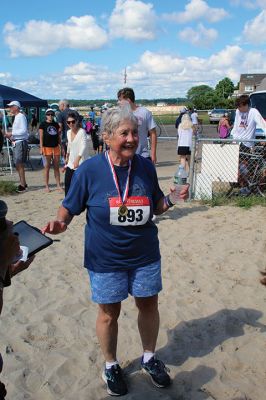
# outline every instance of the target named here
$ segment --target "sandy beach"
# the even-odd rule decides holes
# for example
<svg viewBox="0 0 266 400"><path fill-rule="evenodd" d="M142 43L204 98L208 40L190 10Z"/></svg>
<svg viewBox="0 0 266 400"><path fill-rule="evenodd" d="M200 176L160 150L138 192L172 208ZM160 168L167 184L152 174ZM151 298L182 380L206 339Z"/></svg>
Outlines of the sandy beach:
<svg viewBox="0 0 266 400"><path fill-rule="evenodd" d="M266 270L266 213L264 207L255 207L249 210L228 206L212 208L195 202L181 204L155 220L159 230L164 288L160 295L161 327L158 340L157 353L170 369L173 383L168 389L155 389L147 376L140 372L140 358L142 351L136 323L137 314L133 299L129 297L123 304L119 327L118 359L125 370L130 393L123 398L133 400L153 399L198 400L264 400L266 388L266 288L259 283L259 270ZM0 348L4 361L4 367L1 379L6 385L8 391L7 400L101 400L110 398L100 377L103 361L95 332L95 320L97 307L90 299L90 290L87 271L83 267L83 245L85 214L73 220L66 233L55 237L54 244L37 255L35 260L28 270L15 277L10 288L6 288L4 294L4 305L0 326ZM64 196L55 190L45 194L42 170L26 171L30 191L23 194L5 197L9 210L8 217L16 222L22 219L41 229L54 216ZM177 164L175 142L160 142L158 146L158 164L157 169L162 189L167 193ZM18 180L15 172L11 179ZM53 171L50 182L54 184ZM7 174L0 179L10 178Z"/></svg>

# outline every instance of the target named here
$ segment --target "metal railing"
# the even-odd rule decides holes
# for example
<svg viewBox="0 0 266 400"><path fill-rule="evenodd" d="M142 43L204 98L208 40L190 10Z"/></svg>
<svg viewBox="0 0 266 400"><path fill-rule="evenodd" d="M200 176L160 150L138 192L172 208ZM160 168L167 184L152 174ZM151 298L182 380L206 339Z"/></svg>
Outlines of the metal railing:
<svg viewBox="0 0 266 400"><path fill-rule="evenodd" d="M191 152L190 172L189 176L190 188L190 199L201 200L209 200L216 196L223 196L227 197L238 196L247 196L254 195L266 197L266 139L255 139L251 140L245 144L253 146L251 147L246 146L241 140L230 139L204 138L194 137Z"/></svg>

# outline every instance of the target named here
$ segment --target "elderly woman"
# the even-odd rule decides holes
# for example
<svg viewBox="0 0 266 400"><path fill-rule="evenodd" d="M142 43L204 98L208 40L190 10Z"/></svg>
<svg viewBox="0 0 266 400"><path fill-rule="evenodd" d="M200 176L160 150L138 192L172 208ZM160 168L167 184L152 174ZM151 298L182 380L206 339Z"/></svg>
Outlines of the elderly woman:
<svg viewBox="0 0 266 400"><path fill-rule="evenodd" d="M158 294L162 288L160 255L157 226L152 222L152 214L162 214L174 204L175 191L165 197L159 186L155 169L150 161L135 153L138 146L138 121L130 109L117 107L105 112L102 122L102 132L109 150L86 161L80 166L74 175L69 192L58 211L57 219L48 223L42 231L54 234L64 232L74 215L78 215L86 209L87 221L85 232L85 266L89 271L93 301L98 303L98 315L96 325L97 336L106 362L102 376L107 385L107 392L112 395L123 395L127 393L127 386L117 359L118 318L121 310L121 303L130 294L134 297L138 312L138 326L143 348L141 367L151 378L154 385L158 387L167 387L171 381L164 363L154 356L159 327ZM187 188L180 195L184 200L187 196Z"/></svg>

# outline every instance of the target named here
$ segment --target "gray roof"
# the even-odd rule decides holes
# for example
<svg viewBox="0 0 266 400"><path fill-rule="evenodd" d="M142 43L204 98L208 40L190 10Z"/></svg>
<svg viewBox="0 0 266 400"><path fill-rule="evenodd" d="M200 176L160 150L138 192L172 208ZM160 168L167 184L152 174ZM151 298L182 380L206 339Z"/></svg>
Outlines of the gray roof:
<svg viewBox="0 0 266 400"><path fill-rule="evenodd" d="M251 74L241 74L240 77L240 82L243 83L248 84L252 85L251 84L255 86L259 85L261 81L265 78L266 78L266 73L262 74L258 74L254 73L255 74L249 73Z"/></svg>
<svg viewBox="0 0 266 400"><path fill-rule="evenodd" d="M266 77L260 82L261 83L257 85L256 90L257 91L266 90Z"/></svg>

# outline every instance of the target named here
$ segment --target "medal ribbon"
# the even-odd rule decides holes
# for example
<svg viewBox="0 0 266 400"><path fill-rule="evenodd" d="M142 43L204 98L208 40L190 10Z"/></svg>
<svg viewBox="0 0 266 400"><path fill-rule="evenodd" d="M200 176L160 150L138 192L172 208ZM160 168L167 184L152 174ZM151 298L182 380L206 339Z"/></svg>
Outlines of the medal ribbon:
<svg viewBox="0 0 266 400"><path fill-rule="evenodd" d="M121 196L117 177L112 160L111 159L108 151L106 151L105 154L106 158L111 170L112 175L119 197L120 202L123 204L125 203L128 197L129 185L129 180L131 169L131 165L132 163L130 159L129 161L129 165L127 178L125 190L123 195Z"/></svg>

